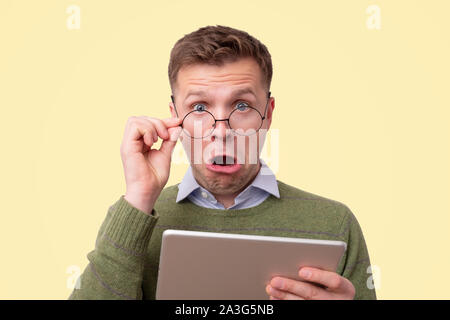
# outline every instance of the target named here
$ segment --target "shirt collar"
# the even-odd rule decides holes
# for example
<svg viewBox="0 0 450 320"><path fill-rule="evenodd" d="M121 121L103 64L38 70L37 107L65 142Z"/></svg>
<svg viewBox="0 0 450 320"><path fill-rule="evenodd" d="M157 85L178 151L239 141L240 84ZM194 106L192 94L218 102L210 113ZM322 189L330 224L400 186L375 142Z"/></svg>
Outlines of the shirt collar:
<svg viewBox="0 0 450 320"><path fill-rule="evenodd" d="M275 175L274 174L264 161L263 159L260 159L261 167L257 175L253 181L241 194L254 187L258 188L267 192L278 198L280 198L278 186ZM199 188L205 190L198 183L194 177L191 165L189 167L178 187L179 190L177 195L176 202L178 202L184 199Z"/></svg>
<svg viewBox="0 0 450 320"><path fill-rule="evenodd" d="M193 175L191 166L189 166L188 169L179 185L178 186L178 192L176 200L176 202L178 202L182 200L197 189L201 187L195 179Z"/></svg>
<svg viewBox="0 0 450 320"><path fill-rule="evenodd" d="M261 167L257 175L253 181L250 186L256 187L265 191L273 195L278 198L280 198L280 196L277 182L276 177L270 168L266 164L263 159L260 159Z"/></svg>

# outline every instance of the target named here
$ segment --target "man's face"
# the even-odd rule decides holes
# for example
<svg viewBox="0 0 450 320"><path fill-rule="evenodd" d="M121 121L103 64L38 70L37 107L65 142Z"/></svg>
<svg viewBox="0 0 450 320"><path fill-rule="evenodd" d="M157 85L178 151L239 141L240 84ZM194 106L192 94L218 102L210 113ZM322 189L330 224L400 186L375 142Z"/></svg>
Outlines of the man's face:
<svg viewBox="0 0 450 320"><path fill-rule="evenodd" d="M255 108L263 117L267 103L266 117L263 121L259 132L249 136L235 134L229 127L227 121L217 121L214 129L209 136L201 139L193 138L184 132L179 136L190 161L194 176L199 184L214 194L226 195L237 194L245 188L255 176L260 168L259 153L264 142L264 134L270 126L274 104L274 98L267 99L268 93L262 82L262 72L254 59L244 58L218 66L203 64L197 64L183 67L179 70L174 95L178 117L182 118L192 110L207 110L217 119L225 119L229 117L230 113L243 103ZM225 155L234 157L234 164L224 166L214 165L213 161ZM232 125L239 126L240 119L245 119L243 112L241 117L235 117L236 121ZM170 103L172 116L176 116L173 103ZM235 115L242 110L238 109Z"/></svg>

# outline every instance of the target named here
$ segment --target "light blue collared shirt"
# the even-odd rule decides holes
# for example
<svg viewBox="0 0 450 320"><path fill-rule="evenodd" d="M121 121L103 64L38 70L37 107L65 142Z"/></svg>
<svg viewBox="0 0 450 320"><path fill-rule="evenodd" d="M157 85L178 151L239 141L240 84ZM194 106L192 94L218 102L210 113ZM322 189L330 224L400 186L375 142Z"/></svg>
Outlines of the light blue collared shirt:
<svg viewBox="0 0 450 320"><path fill-rule="evenodd" d="M214 209L243 209L255 206L261 203L271 194L280 199L277 181L275 176L271 170L262 159L260 159L261 167L253 182L236 197L234 205L226 208L219 202L215 198L210 192L199 185L193 175L191 166L190 165L183 179L178 186L179 191L177 195L176 202L179 202L187 197L190 201L199 206Z"/></svg>

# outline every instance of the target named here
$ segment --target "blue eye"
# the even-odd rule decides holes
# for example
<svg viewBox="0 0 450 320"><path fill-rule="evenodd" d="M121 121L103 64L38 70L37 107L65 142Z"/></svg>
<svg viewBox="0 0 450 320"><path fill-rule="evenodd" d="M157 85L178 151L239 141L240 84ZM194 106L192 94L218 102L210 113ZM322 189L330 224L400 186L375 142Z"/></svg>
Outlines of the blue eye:
<svg viewBox="0 0 450 320"><path fill-rule="evenodd" d="M204 111L206 110L206 106L204 104L198 103L193 106L195 111Z"/></svg>
<svg viewBox="0 0 450 320"><path fill-rule="evenodd" d="M243 102L240 102L236 104L236 109L238 109L240 111L247 111L245 110L249 109L249 105L247 103Z"/></svg>

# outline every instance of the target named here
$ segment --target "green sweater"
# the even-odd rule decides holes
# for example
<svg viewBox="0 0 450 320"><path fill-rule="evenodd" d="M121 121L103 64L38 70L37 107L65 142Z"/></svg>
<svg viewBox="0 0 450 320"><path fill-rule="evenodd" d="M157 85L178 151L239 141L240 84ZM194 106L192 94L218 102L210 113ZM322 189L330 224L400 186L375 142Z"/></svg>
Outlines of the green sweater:
<svg viewBox="0 0 450 320"><path fill-rule="evenodd" d="M343 258L338 266L337 273L350 280L356 288L355 299L376 299L375 289L369 289L367 284L370 274L366 272L370 264L368 252L360 226L352 212L345 204L306 192L277 180L280 194L279 199L271 195L262 203L254 207L236 210L211 209L198 206L185 199L179 203L175 202L179 184L165 188L156 202L151 216L132 206L125 200L123 194L109 209L106 217L99 230L94 249L87 256L89 263L81 275L79 290L75 288L68 299L155 299L162 233L165 229L175 229L243 234L337 240L347 242L347 249Z"/></svg>

